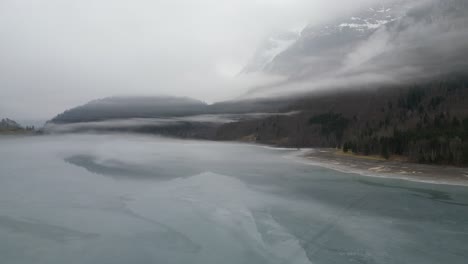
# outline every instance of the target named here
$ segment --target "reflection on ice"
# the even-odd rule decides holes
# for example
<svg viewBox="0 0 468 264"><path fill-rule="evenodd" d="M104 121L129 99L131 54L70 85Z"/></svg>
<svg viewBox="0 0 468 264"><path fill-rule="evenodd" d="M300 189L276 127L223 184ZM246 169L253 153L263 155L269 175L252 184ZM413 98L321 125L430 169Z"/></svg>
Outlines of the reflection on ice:
<svg viewBox="0 0 468 264"><path fill-rule="evenodd" d="M11 217L7 216L0 216L0 228L9 230L13 232L21 234L22 233L40 238L53 240L59 242L65 242L69 240L76 239L89 239L94 238L98 236L97 234L81 232L60 226L56 226L45 223L35 220L27 220L15 219Z"/></svg>
<svg viewBox="0 0 468 264"><path fill-rule="evenodd" d="M143 166L135 164L127 163L124 161L113 159L100 160L90 155L76 155L64 158L65 161L71 164L84 168L90 172L108 176L115 178L132 178L130 179L149 178L154 179L167 180L179 177L186 177L198 172L190 168L185 168L182 164L177 171L155 164L152 166Z"/></svg>
<svg viewBox="0 0 468 264"><path fill-rule="evenodd" d="M169 224L174 228L182 231L200 244L202 249L201 255L206 255L203 260L213 264L216 259L212 259L212 252L222 252L228 250L227 254L236 254L242 256L247 253L250 259L257 261L251 263L310 263L304 251L295 237L290 234L273 220L272 216L262 212L266 202L274 198L254 192L238 179L210 172L206 172L186 179L177 179L160 186L155 187L144 195L135 197L128 205L134 212L147 218L158 219ZM150 206L154 207L153 211L145 210ZM225 259L224 263L232 263ZM184 215L183 219L176 217Z"/></svg>
<svg viewBox="0 0 468 264"><path fill-rule="evenodd" d="M0 138L0 255L2 264L33 263L49 264L126 263L256 263L443 263L466 264L468 238L468 206L468 193L465 188L362 177L298 163L283 157L294 152L250 145L178 140L128 135L62 135L19 138Z"/></svg>

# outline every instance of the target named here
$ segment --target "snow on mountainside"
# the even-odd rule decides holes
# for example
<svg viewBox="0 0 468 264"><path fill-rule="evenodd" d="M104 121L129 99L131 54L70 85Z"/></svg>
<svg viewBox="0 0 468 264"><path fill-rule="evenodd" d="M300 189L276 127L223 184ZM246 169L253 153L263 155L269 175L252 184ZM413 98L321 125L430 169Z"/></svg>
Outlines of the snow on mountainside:
<svg viewBox="0 0 468 264"><path fill-rule="evenodd" d="M302 72L308 71L308 65L314 65L314 70L318 73L325 72L334 69L340 64L340 60L348 51L367 38L383 26L396 21L405 15L406 9L406 5L392 4L371 7L356 13L349 17L338 19L330 23L319 25L309 25L302 31L300 36L295 43L278 55L262 69L268 72L278 74L287 75L300 76Z"/></svg>
<svg viewBox="0 0 468 264"><path fill-rule="evenodd" d="M468 2L464 0L413 0L395 2L391 4L368 7L345 18L337 19L327 24L306 26L296 41L262 68L263 73L286 76L287 81L266 86L252 88L247 94L252 95L266 92L271 93L299 90L303 91L345 86L368 84L379 84L398 81L402 82L420 79L436 78L444 74L468 72Z"/></svg>
<svg viewBox="0 0 468 264"><path fill-rule="evenodd" d="M266 39L257 50L252 58L248 64L244 68L241 73L246 73L246 74L260 71L264 71L266 65L272 62L273 59L279 54L286 50L298 40L300 36L300 32L288 31L283 33L272 36Z"/></svg>
<svg viewBox="0 0 468 264"><path fill-rule="evenodd" d="M375 10L370 7L369 11L376 12L373 16L369 18L351 17L351 22L343 23L338 26L340 28L353 28L359 31L363 32L367 30L377 29L383 25L387 24L387 23L395 21L397 18L388 13L393 9L383 7L379 10ZM384 16L380 19L374 17L379 13Z"/></svg>
<svg viewBox="0 0 468 264"><path fill-rule="evenodd" d="M329 24L314 26L310 26L305 29L302 34L304 38L310 38L323 36L337 34L346 30L350 30L355 31L356 34L370 32L374 31L382 26L394 21L401 17L403 15L403 11L400 6L394 5L384 5L377 8L368 8L348 18L340 19Z"/></svg>

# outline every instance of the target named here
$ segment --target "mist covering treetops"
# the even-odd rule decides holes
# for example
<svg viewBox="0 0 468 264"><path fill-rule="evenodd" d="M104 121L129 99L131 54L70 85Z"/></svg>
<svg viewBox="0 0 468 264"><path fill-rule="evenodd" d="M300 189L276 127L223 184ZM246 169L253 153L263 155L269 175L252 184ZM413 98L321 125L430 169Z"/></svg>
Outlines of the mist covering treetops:
<svg viewBox="0 0 468 264"><path fill-rule="evenodd" d="M414 162L463 166L468 166L468 74L457 74L427 82L416 83L400 86L389 86L372 89L337 91L302 98L290 102L290 110L300 110L299 114L292 116L271 116L267 118L226 124L219 128L216 134L219 140L242 140L247 139L254 142L289 147L317 147L340 148L345 152L366 155L380 155L384 158L401 157Z"/></svg>
<svg viewBox="0 0 468 264"><path fill-rule="evenodd" d="M468 6L465 0L416 0L412 1L394 1L365 8L359 12L342 17L321 25L308 25L300 33L288 32L268 39L241 74L248 74L256 71L287 76L287 81L259 87L254 87L243 98L299 96L319 90L342 89L359 87L363 85L379 86L390 82L411 83L418 80L434 80L454 72L468 72ZM172 97L113 97L94 101L82 106L71 109L55 117L51 122L58 123L81 122L121 118L138 118L194 115L210 113L221 113L272 112L284 108L283 100L242 100L218 103L211 106L195 99Z"/></svg>
<svg viewBox="0 0 468 264"><path fill-rule="evenodd" d="M10 119L6 118L0 120L0 130L14 130L21 129L21 126L16 122Z"/></svg>
<svg viewBox="0 0 468 264"><path fill-rule="evenodd" d="M18 123L15 121L8 118L4 118L0 120L0 133L3 134L17 133L30 132L35 130L34 126L28 127L30 126L23 127Z"/></svg>
<svg viewBox="0 0 468 264"><path fill-rule="evenodd" d="M231 100L210 104L194 99L186 97L158 96L156 97L131 96L127 97L111 97L92 101L84 105L67 110L53 118L48 122L58 124L88 122L116 119L143 118L163 118L189 116L208 114L235 114L258 113L276 113L287 106L288 102L281 99L268 98L262 99Z"/></svg>
<svg viewBox="0 0 468 264"><path fill-rule="evenodd" d="M201 101L185 97L178 97L164 96L154 97L130 96L128 97L111 97L92 101L84 105L68 110L52 119L51 122L56 123L66 123L96 121L111 119L140 118L147 118L190 115L197 114L202 114L206 112L207 104Z"/></svg>

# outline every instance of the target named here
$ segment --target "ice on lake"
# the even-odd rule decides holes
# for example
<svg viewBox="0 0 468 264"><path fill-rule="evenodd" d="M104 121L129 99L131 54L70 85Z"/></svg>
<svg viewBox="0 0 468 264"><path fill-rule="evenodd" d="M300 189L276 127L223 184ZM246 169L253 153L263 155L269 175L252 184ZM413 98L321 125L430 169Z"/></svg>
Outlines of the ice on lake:
<svg viewBox="0 0 468 264"><path fill-rule="evenodd" d="M132 135L52 135L32 137L0 137L0 255L1 263L204 263L441 263L466 263L468 242L468 188L462 187L426 184L345 174L327 169L306 165L291 158L295 150L281 150L243 144L180 140Z"/></svg>

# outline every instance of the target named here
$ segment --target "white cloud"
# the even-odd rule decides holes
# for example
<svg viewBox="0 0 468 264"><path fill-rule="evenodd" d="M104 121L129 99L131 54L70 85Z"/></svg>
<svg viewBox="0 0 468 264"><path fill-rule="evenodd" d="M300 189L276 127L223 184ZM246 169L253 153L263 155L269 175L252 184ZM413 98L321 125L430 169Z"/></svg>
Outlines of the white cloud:
<svg viewBox="0 0 468 264"><path fill-rule="evenodd" d="M115 95L134 94L160 94L185 95L208 101L225 99L236 95L250 86L257 85L260 78L254 78L251 83L247 80L237 81L234 72L244 66L257 47L258 43L270 33L279 29L292 29L311 21L318 22L358 7L358 3L370 2L374 0L347 1L305 0L137 0L130 1L115 0L1 0L0 5L0 92L1 115L21 118L32 117L48 118L63 110L96 98Z"/></svg>

